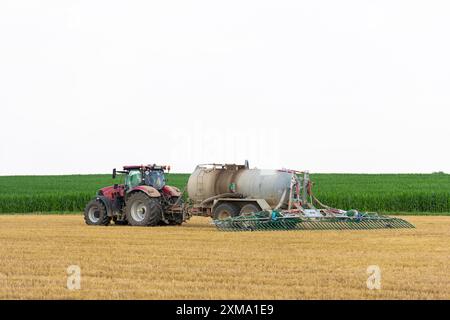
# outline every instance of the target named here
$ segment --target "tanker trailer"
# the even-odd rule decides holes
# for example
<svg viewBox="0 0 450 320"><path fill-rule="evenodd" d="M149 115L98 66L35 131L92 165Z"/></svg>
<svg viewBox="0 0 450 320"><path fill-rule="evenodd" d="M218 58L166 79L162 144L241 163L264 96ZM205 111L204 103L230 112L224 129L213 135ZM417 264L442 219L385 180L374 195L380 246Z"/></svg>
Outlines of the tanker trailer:
<svg viewBox="0 0 450 320"><path fill-rule="evenodd" d="M213 217L213 223L221 231L290 230L316 230L369 229L392 228L415 228L412 224L402 219L379 215L375 213L336 209L323 204L313 194L308 172L292 170L270 170L250 169L246 160L245 165L229 164L212 164L198 165L188 180L187 189L190 204L188 208L187 216L200 215Z"/></svg>
<svg viewBox="0 0 450 320"><path fill-rule="evenodd" d="M293 179L294 172L287 170L272 170L250 169L246 160L245 165L229 164L208 164L198 165L188 180L187 188L188 196L192 203L191 212L194 215L212 216L214 220L223 220L232 217L268 210L281 210L289 208L292 195L292 185L298 181ZM303 198L306 198L306 184L307 176L305 173L303 186L304 186Z"/></svg>

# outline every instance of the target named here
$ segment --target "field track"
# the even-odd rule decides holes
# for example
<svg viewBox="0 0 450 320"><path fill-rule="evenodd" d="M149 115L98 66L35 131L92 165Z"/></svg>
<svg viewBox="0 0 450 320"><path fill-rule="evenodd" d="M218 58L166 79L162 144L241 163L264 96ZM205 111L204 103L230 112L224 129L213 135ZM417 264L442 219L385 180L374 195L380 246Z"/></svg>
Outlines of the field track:
<svg viewBox="0 0 450 320"><path fill-rule="evenodd" d="M105 227L87 227L81 215L0 215L0 299L230 299L318 299L407 299L450 299L450 278L448 272L450 257L450 217L405 216L407 220L416 225L416 229L349 231L290 231L231 233L216 231L207 218L194 218L184 226L147 228L115 226ZM79 265L81 269L81 290L71 291L66 288L67 275L66 270L69 265ZM366 285L367 275L366 270L369 265L378 265L381 269L381 290L368 290Z"/></svg>

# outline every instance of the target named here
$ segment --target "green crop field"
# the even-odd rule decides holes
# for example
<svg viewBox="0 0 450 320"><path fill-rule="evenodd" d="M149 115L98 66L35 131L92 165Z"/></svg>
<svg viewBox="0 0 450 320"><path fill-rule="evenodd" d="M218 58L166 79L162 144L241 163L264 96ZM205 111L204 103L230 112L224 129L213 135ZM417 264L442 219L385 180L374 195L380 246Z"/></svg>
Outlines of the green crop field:
<svg viewBox="0 0 450 320"><path fill-rule="evenodd" d="M52 212L78 212L83 210L85 206L95 195L97 190L103 187L111 185L115 183L123 183L123 179L119 176L115 179L111 179L111 174L105 174L101 175L72 175L50 176L0 176L0 213ZM168 174L168 181L169 184L182 188L185 184L189 176L188 174Z"/></svg>
<svg viewBox="0 0 450 320"><path fill-rule="evenodd" d="M365 211L377 211L381 213L450 213L450 175L446 174L336 174L313 174L312 179L315 183L313 191L323 203L339 208L348 209L352 208Z"/></svg>
<svg viewBox="0 0 450 320"><path fill-rule="evenodd" d="M312 174L311 178L314 182L314 193L322 202L332 206L344 209L355 209L367 211L377 211L381 213L437 213L441 214L450 212L450 175L444 174ZM110 175L66 175L64 176L0 176L0 213L55 212L78 212L83 210L85 205L94 195L99 188L121 182L120 179L113 180ZM188 174L170 174L168 183L183 189L189 176Z"/></svg>

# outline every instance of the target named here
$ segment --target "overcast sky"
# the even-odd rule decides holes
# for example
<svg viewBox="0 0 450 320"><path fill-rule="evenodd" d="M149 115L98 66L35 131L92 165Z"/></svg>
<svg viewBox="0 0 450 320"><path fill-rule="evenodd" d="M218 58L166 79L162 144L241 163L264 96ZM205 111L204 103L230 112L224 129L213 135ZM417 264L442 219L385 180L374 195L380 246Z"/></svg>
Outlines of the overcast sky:
<svg viewBox="0 0 450 320"><path fill-rule="evenodd" d="M71 1L1 0L0 5L0 175L29 174L102 173L125 164L158 163L172 165L175 172L191 172L197 163L243 162L248 158L252 167L269 168L285 167L316 172L415 172L450 171L450 40L450 1L363 1L287 1L283 0L225 1Z"/></svg>

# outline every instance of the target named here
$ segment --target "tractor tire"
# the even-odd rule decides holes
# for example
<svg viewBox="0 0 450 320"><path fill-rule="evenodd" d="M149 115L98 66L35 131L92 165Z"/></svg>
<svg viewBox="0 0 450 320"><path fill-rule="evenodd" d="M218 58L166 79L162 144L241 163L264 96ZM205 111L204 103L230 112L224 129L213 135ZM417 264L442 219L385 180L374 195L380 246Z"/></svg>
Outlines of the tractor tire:
<svg viewBox="0 0 450 320"><path fill-rule="evenodd" d="M125 207L126 219L131 226L155 226L159 224L162 218L162 209L158 198L151 198L142 192L138 192L131 195L127 201Z"/></svg>
<svg viewBox="0 0 450 320"><path fill-rule="evenodd" d="M84 219L86 224L89 225L99 225L106 226L110 224L111 219L112 218L107 215L107 211L105 206L103 202L100 200L94 199L88 203L84 211Z"/></svg>
<svg viewBox="0 0 450 320"><path fill-rule="evenodd" d="M213 219L216 220L223 220L228 218L233 217L239 216L240 210L240 208L236 205L232 203L222 203L215 208L213 212Z"/></svg>
<svg viewBox="0 0 450 320"><path fill-rule="evenodd" d="M250 215L253 213L260 212L261 210L261 208L257 205L251 203L243 206L240 211L240 215L247 216L245 215Z"/></svg>

